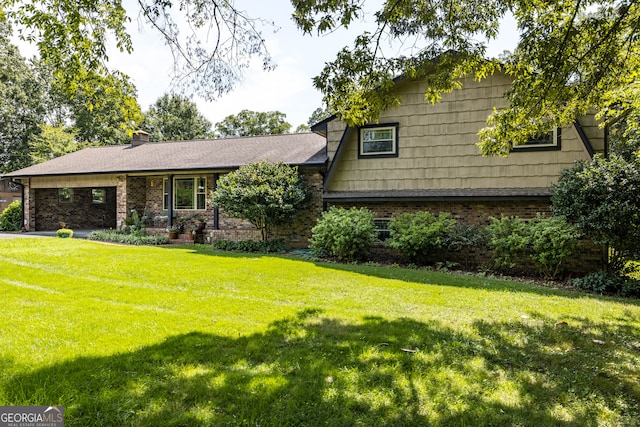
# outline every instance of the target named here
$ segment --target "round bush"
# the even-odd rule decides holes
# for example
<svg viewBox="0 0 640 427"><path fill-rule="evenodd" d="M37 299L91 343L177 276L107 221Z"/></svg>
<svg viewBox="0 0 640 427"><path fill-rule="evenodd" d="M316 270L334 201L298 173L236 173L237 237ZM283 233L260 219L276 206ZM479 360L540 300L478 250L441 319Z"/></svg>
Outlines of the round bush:
<svg viewBox="0 0 640 427"><path fill-rule="evenodd" d="M20 201L13 201L0 215L0 230L12 232L19 231L22 229L22 205Z"/></svg>
<svg viewBox="0 0 640 427"><path fill-rule="evenodd" d="M317 224L312 230L312 236L310 240L310 247L314 254L336 257L342 260L353 260L363 257L366 252L375 241L377 236L374 224L374 213L365 208L352 208L348 210L341 208L331 207L328 211L324 212Z"/></svg>
<svg viewBox="0 0 640 427"><path fill-rule="evenodd" d="M445 247L449 241L457 222L447 213L440 213L437 217L429 212L419 212L414 214L405 213L394 216L389 225L391 236L390 246L399 250L413 262L421 264L424 263Z"/></svg>

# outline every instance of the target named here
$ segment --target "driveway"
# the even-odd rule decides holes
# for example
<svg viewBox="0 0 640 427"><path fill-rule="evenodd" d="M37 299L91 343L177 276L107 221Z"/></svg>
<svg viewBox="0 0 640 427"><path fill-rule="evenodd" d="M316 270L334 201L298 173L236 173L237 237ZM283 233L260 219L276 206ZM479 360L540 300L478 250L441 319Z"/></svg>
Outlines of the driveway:
<svg viewBox="0 0 640 427"><path fill-rule="evenodd" d="M0 238L14 238L37 237L57 237L56 231L35 231L31 232L15 233L0 232ZM89 233L90 233L94 230L73 230L73 238L86 239Z"/></svg>

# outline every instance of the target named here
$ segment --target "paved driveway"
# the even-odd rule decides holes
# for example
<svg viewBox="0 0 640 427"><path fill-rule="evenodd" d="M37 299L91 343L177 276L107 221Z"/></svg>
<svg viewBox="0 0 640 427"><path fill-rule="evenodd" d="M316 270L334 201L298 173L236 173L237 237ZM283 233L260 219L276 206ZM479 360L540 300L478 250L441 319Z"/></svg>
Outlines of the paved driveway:
<svg viewBox="0 0 640 427"><path fill-rule="evenodd" d="M56 231L33 231L35 232L13 233L0 232L0 238L13 238L36 237L57 237ZM85 239L92 230L73 230L73 238L78 238Z"/></svg>

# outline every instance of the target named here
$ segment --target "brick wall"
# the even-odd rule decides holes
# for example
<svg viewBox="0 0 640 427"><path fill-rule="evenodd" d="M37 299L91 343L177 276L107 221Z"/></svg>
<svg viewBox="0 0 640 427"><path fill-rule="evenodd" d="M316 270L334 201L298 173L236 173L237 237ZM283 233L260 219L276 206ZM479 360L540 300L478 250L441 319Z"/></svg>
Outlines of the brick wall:
<svg viewBox="0 0 640 427"><path fill-rule="evenodd" d="M116 227L116 214L115 207L116 189L108 186L105 190L105 203L96 204L92 202L92 188L73 188L73 194L72 201L68 203L60 203L58 195L58 189L39 189L31 190L31 194L35 193L35 203L37 207L35 214L35 230L56 230L60 228L60 223L65 223L67 227L74 229L100 229Z"/></svg>
<svg viewBox="0 0 640 427"><path fill-rule="evenodd" d="M525 219L534 218L538 213L551 214L549 202L544 200L516 200L509 201L413 202L344 203L340 204L334 203L330 205L347 209L351 207L366 207L375 213L376 218L389 219L399 213L414 213L422 211L427 211L437 215L442 212L450 213L455 220L462 224L481 226L490 224L490 218L504 216L508 217L515 216ZM570 274L581 274L601 270L606 256L606 250L587 241L582 241L579 247L577 256L569 262L568 270ZM492 253L486 248L462 248L458 250L448 250L438 259L455 262L465 267L492 267ZM400 253L382 245L372 249L374 254L400 259Z"/></svg>
<svg viewBox="0 0 640 427"><path fill-rule="evenodd" d="M366 207L373 211L377 218L390 218L399 213L414 213L422 211L428 211L437 216L440 212L448 212L459 222L471 225L485 225L490 223L490 217L515 216L525 219L534 218L538 212L550 214L550 208L549 201L543 200L517 201L470 201L452 202L448 201L426 202L379 202L331 204L337 206L346 208L355 207Z"/></svg>

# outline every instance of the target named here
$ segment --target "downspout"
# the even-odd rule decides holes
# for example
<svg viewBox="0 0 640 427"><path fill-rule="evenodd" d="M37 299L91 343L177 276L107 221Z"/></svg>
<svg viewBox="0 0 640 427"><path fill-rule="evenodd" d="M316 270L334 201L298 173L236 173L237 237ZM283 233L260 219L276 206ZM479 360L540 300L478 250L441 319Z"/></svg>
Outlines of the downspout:
<svg viewBox="0 0 640 427"><path fill-rule="evenodd" d="M25 187L21 182L15 181L13 180L15 179L10 179L10 182L19 186L20 186L21 190L21 220L22 226L21 231L26 233L27 229L25 221Z"/></svg>
<svg viewBox="0 0 640 427"><path fill-rule="evenodd" d="M173 181L174 175L169 175L167 183L167 194L168 192L167 209L168 220L167 227L172 229L173 225Z"/></svg>

